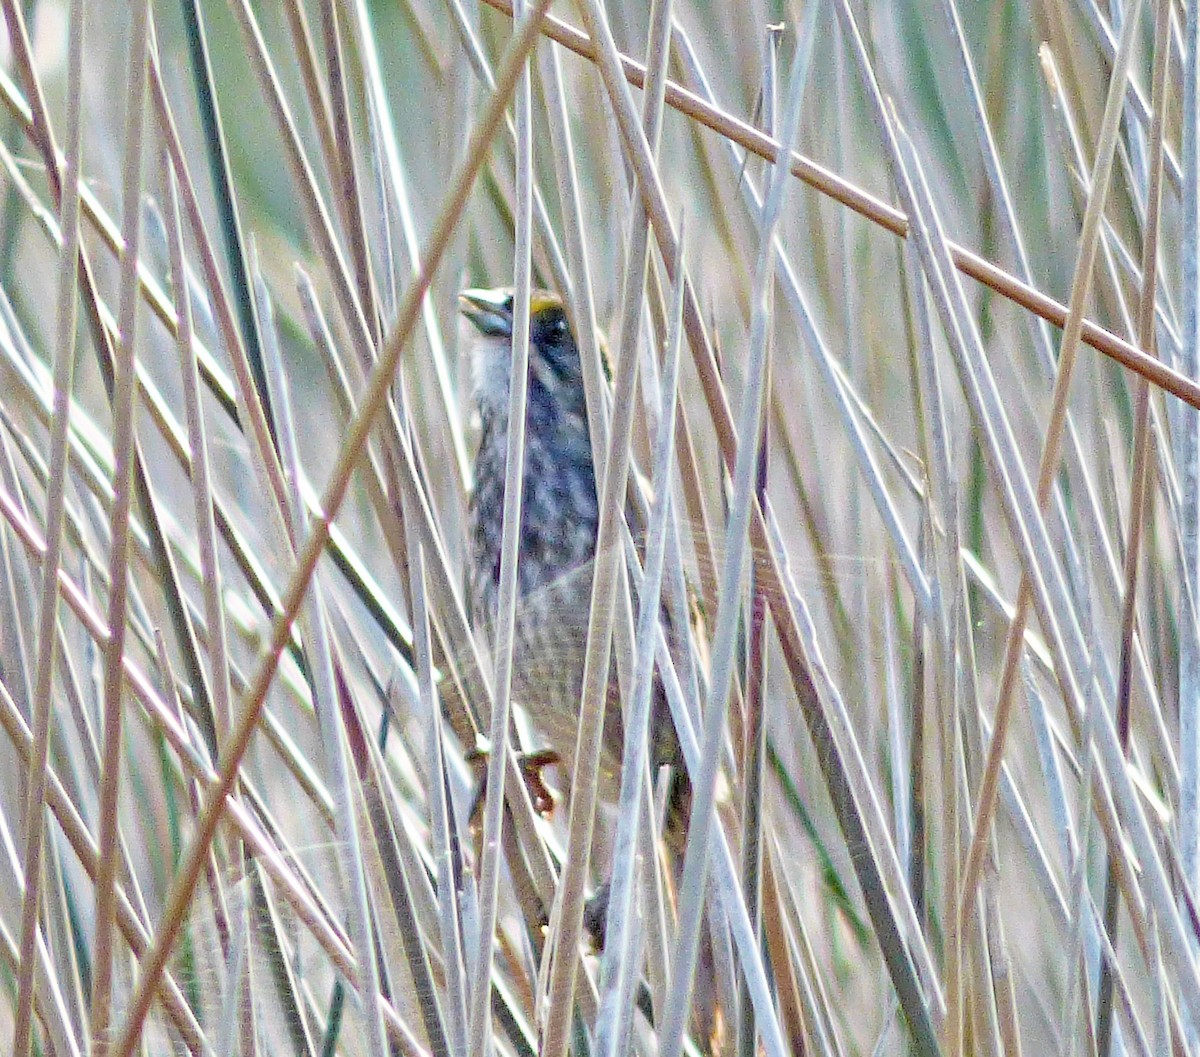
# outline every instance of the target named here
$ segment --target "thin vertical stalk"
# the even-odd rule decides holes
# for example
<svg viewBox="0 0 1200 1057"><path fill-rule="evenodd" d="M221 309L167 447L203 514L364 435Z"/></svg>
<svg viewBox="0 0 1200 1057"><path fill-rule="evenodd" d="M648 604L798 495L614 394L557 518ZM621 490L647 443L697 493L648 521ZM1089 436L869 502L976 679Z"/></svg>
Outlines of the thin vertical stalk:
<svg viewBox="0 0 1200 1057"><path fill-rule="evenodd" d="M1150 425L1150 393L1148 383L1139 377L1135 396L1134 445L1129 504L1129 533L1125 553L1118 686L1115 712L1118 736L1123 750L1128 754L1130 734L1130 707L1138 577L1149 489ZM1154 64L1151 101L1150 166L1142 249L1142 286L1138 314L1138 344L1148 352L1154 349L1159 227L1162 194L1164 117L1169 53L1169 0L1158 0L1155 22ZM1112 1024L1113 972L1107 958L1102 961L1097 1007L1099 1021L1096 1028L1097 1050L1101 1057L1110 1054ZM1104 928L1115 951L1117 947L1118 893L1111 862L1107 865L1104 900Z"/></svg>
<svg viewBox="0 0 1200 1057"><path fill-rule="evenodd" d="M370 260L370 254L356 163L355 141L351 125L349 96L342 42L340 4L331 0L324 0L321 9L332 116L337 144L337 156L340 171L333 173L337 183L338 200L359 299L368 329L375 342L379 341L381 324L378 301Z"/></svg>
<svg viewBox="0 0 1200 1057"><path fill-rule="evenodd" d="M673 459L672 442L676 417L682 319L682 282L677 282L666 350L666 364L658 435L655 444L653 477L655 499L648 528L647 555L639 598L636 675L624 742L618 814L608 906L609 931L606 935L601 979L602 1001L596 1048L601 1057L617 1057L626 1038L631 1010L623 1000L641 959L635 959L634 928L634 878L644 777L647 773L650 700L652 691L655 631L658 624L671 490L670 483ZM681 220L676 275L682 275L684 238Z"/></svg>
<svg viewBox="0 0 1200 1057"><path fill-rule="evenodd" d="M223 601L223 582L217 550L212 475L206 429L201 404L200 385L179 207L178 181L171 167L168 149L161 149L161 171L166 188L165 222L171 275L176 305L176 339L187 419L195 522L200 562L200 575L210 660L214 726L218 750L232 726L232 691L226 613ZM217 923L228 959L228 916L214 854L210 853L209 882L215 901ZM243 899L239 908L237 939L249 935L250 925L247 900ZM246 860L241 843L234 846L234 863L238 876L244 875ZM165 644L158 635L161 670L167 673ZM190 788L193 816L198 812L198 791L194 783ZM181 727L183 723L183 709L176 696ZM247 999L245 1008L249 1018L254 1012Z"/></svg>
<svg viewBox="0 0 1200 1057"><path fill-rule="evenodd" d="M38 623L38 648L32 708L34 741L29 763L25 800L26 836L23 863L25 889L22 902L16 1011L14 1015L13 1057L27 1057L31 1050L34 972L41 889L46 809L45 800L58 611L58 574L62 556L68 441L76 350L77 308L76 285L79 249L82 83L86 5L80 0L71 3L68 51L67 120L60 212L62 237L56 304L57 323L53 378L53 410L46 518L46 551L42 561L42 587Z"/></svg>
<svg viewBox="0 0 1200 1057"><path fill-rule="evenodd" d="M431 785L428 796L433 855L436 865L436 890L446 993L445 1008L451 1054L462 1055L467 1053L467 982L457 879L463 868L460 851L451 828L449 785L443 739L441 709L434 692L428 608L426 598L424 546L416 538L409 540L411 590L414 603L413 621L419 666L418 675L422 704L429 717L429 776Z"/></svg>
<svg viewBox="0 0 1200 1057"><path fill-rule="evenodd" d="M744 732L742 742L742 883L749 916L764 956L762 907L763 885L763 793L766 738L764 703L766 680L768 615L761 578L751 562L749 567L748 640L745 657ZM771 135L778 131L778 47L782 34L781 27L767 27L762 94L764 117ZM737 1051L741 1057L754 1057L756 1031L755 1018L746 977L741 977L737 1010ZM767 501L770 418L763 416L754 486L757 504L765 510ZM772 369L774 333L774 283L769 280L763 292L768 319L768 357L762 380L764 406L772 405ZM812 49L808 41L798 40L795 47ZM767 219L765 207L760 218Z"/></svg>
<svg viewBox="0 0 1200 1057"><path fill-rule="evenodd" d="M514 92L516 119L516 202L514 212L514 285L510 384L505 459L505 476L499 582L494 693L489 740L487 788L491 793L486 802L479 890L480 914L477 951L470 984L469 1057L484 1057L491 1050L491 980L500 874L505 797L501 793L508 750L517 593L517 566L519 557L525 465L526 409L528 395L533 165L533 147L531 73L528 58L521 65ZM523 18L536 19L519 0L514 23L514 33Z"/></svg>
<svg viewBox="0 0 1200 1057"><path fill-rule="evenodd" d="M91 1022L93 1048L98 1057L109 1053L117 853L118 799L123 757L122 663L126 636L130 515L136 454L135 414L137 311L138 305L137 266L140 247L143 158L150 17L148 0L139 0L133 7L126 106L127 121L122 204L123 249L121 259L119 329L112 413L114 433L114 501L110 522L109 599L107 613L108 639L104 651L103 734L99 804L99 864L96 882L96 911Z"/></svg>
<svg viewBox="0 0 1200 1057"><path fill-rule="evenodd" d="M774 167L761 218L759 255L754 280L754 297L744 395L737 430L739 442L733 476L734 491L727 532L727 550L722 569L719 606L714 636L712 678L705 717L701 769L693 784L693 799L681 889L681 911L674 970L662 1034L662 1057L681 1057L686 1018L694 980L709 855L718 763L732 686L736 626L741 594L738 589L747 549L749 524L763 425L768 367L769 291L775 272L775 235L789 181L788 166L781 164ZM779 141L791 145L798 132L817 4L809 6L789 74L788 93ZM769 1050L772 1042L782 1048L782 1039L767 1039Z"/></svg>
<svg viewBox="0 0 1200 1057"><path fill-rule="evenodd" d="M1182 171L1180 261L1181 281L1180 336L1183 353L1182 372L1193 379L1200 371L1200 84L1200 3L1185 4L1182 109ZM1184 877L1195 889L1200 882L1200 628L1186 606L1179 622L1179 758L1181 781L1177 834ZM1182 480L1182 497L1178 531L1182 541L1182 576L1195 599L1200 577L1200 416L1187 413L1176 415L1175 447Z"/></svg>
<svg viewBox="0 0 1200 1057"><path fill-rule="evenodd" d="M233 179L216 92L200 0L181 0L197 103L205 139L205 156L208 160L210 179L219 212L227 265L235 293L242 338L257 398L270 416L265 369L262 357L261 343L246 266L245 245L241 221L233 191Z"/></svg>
<svg viewBox="0 0 1200 1057"><path fill-rule="evenodd" d="M634 196L622 287L613 408L599 497L599 514L587 634L566 857L561 881L560 926L551 976L544 1050L545 1057L562 1057L566 1050L568 1027L573 1015L584 907L583 890L586 882L594 828L601 737L611 668L614 626L621 577L619 535L628 482L638 368L638 336L642 317L649 252L649 220L643 198ZM660 138L672 0L655 0L648 52L650 63L642 116L642 128L653 154ZM626 597L622 592L622 620L628 621ZM610 1046L618 1045L618 1035L607 1040ZM638 735L630 729L627 739Z"/></svg>
<svg viewBox="0 0 1200 1057"><path fill-rule="evenodd" d="M551 146L564 220L566 257L572 281L569 289L563 292L570 306L574 333L580 349L585 399L594 465L601 466L607 446L608 420L606 384L600 346L586 231L582 211L575 153L566 98L563 90L560 51L558 47L547 47L542 53L541 82L552 133Z"/></svg>
<svg viewBox="0 0 1200 1057"><path fill-rule="evenodd" d="M217 550L212 477L206 427L202 411L197 359L193 336L191 307L187 287L178 202L178 184L164 150L162 169L167 187L167 223L171 270L176 298L178 322L176 337L180 357L188 432L201 580L212 672L212 690L218 739L225 737L232 723L232 697L226 613L222 600L223 584Z"/></svg>

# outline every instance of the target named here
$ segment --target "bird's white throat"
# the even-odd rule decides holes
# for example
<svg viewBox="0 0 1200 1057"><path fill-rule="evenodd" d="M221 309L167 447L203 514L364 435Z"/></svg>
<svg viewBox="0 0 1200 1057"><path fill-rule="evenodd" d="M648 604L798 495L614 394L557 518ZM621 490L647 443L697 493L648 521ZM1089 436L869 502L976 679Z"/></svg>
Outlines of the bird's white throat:
<svg viewBox="0 0 1200 1057"><path fill-rule="evenodd" d="M511 369L511 343L507 338L478 335L472 343L470 350L470 360L473 394L479 413L484 416L499 415L506 418L509 400Z"/></svg>

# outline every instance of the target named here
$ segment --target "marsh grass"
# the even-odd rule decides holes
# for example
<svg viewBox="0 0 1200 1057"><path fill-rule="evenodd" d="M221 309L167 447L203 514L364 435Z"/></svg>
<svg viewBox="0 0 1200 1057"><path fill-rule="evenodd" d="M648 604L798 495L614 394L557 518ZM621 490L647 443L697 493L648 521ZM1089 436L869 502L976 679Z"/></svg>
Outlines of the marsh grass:
<svg viewBox="0 0 1200 1057"><path fill-rule="evenodd" d="M548 1054L1079 1054L1195 1052L1200 1024L1198 865L1200 406L1198 11L1166 0L805 4L561 3L515 20L508 0L250 4L2 0L6 28L0 166L0 1045L13 1054ZM518 754L541 748L523 713L509 645L521 628L509 533L497 626L476 642L461 603L474 426L454 295L465 286L510 284L562 292L579 335L606 519L590 613L561 614L588 650L575 774L545 773L559 801L549 818L535 813ZM597 778L610 652L629 717L645 716L652 670L665 685L694 787L687 849L661 847L664 782L645 768L645 733L630 719L619 799ZM586 946L585 900L610 877L616 902L602 955ZM671 611L670 640L639 608Z"/></svg>

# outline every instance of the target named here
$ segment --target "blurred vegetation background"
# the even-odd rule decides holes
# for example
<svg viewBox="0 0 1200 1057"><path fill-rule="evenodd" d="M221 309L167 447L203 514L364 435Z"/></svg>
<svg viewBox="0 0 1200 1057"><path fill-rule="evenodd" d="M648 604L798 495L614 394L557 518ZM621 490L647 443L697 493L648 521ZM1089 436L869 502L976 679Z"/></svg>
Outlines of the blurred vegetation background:
<svg viewBox="0 0 1200 1057"><path fill-rule="evenodd" d="M1200 1048L1198 861L1200 450L1196 349L1200 321L1197 7L1169 0L561 1L524 37L505 1L0 0L5 26L0 77L0 1026L0 1049L23 1054L615 1054L1188 1054ZM664 420L673 462L648 492L667 529L663 596L699 611L674 700L695 726L696 818L711 810L714 834L672 867L637 813L598 801L585 776L546 771L558 807L536 815L512 753L538 747L519 708L505 755L487 757L494 701L481 692L461 603L474 431L458 290L518 282L527 246L535 285L562 293L587 358L603 332L615 377L637 376L631 455L648 479ZM584 902L611 866L633 884L634 910L599 953L575 943ZM580 872L582 820L595 811L606 849L636 814L639 833ZM624 578L613 645L623 671L655 643L631 635ZM504 814L475 812L489 761L507 776ZM712 953L693 1004L689 936L706 929ZM679 354L678 426L661 384Z"/></svg>

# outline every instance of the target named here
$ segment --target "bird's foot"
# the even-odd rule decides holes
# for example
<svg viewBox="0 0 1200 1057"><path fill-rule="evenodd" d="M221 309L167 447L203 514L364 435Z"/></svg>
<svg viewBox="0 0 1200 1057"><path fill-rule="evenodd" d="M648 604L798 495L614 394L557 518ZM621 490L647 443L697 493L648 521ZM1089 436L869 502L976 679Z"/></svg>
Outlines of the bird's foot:
<svg viewBox="0 0 1200 1057"><path fill-rule="evenodd" d="M517 753L517 762L535 811L543 817L549 817L553 812L555 805L554 795L545 780L542 772L546 767L559 763L561 758L555 750L544 749L525 753ZM472 825L476 824L486 793L487 781L486 769L481 767L480 782L473 800L469 818ZM489 749L480 746L466 754L468 764L479 765L488 759Z"/></svg>
<svg viewBox="0 0 1200 1057"><path fill-rule="evenodd" d="M545 749L518 755L518 764L521 770L535 810L540 816L549 817L553 812L555 804L553 795L546 783L542 772L545 768L561 762L561 758L555 750Z"/></svg>

